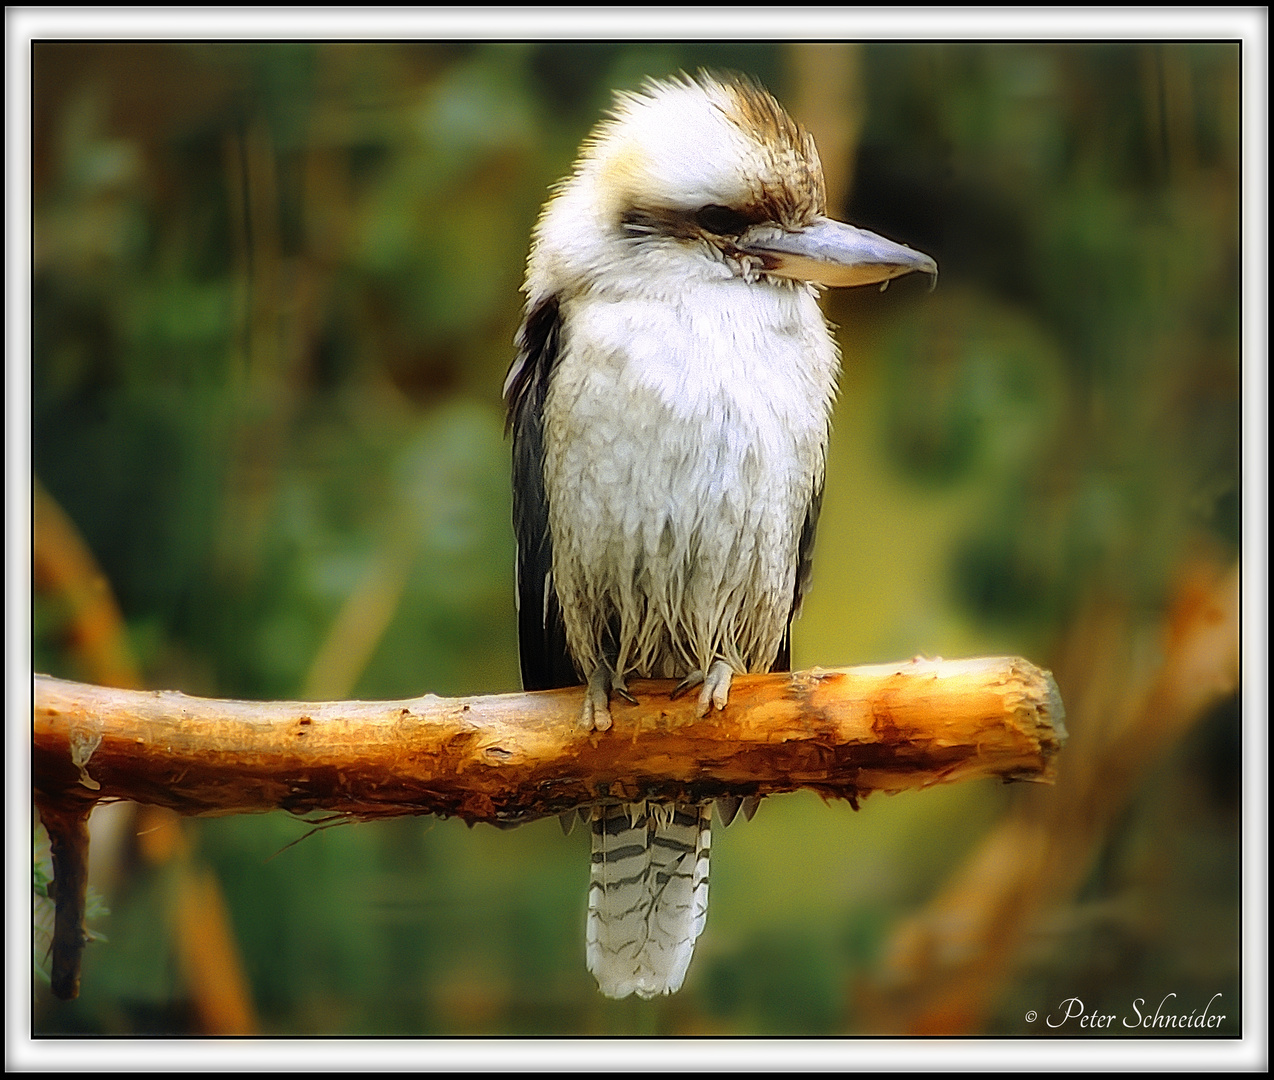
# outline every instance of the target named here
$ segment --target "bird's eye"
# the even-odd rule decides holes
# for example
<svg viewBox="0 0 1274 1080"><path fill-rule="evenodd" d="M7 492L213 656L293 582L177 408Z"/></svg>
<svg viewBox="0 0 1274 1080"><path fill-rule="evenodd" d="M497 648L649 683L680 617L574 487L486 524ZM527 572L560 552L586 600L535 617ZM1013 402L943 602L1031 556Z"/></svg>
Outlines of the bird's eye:
<svg viewBox="0 0 1274 1080"><path fill-rule="evenodd" d="M745 215L726 206L711 204L700 208L694 215L696 223L707 232L717 235L736 235L742 233L751 223Z"/></svg>

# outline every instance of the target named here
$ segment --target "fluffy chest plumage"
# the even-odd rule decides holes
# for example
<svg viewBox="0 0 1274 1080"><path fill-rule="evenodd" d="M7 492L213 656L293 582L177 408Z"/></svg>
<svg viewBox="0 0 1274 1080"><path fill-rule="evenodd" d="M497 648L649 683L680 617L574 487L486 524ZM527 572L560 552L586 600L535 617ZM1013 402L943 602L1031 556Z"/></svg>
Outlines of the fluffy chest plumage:
<svg viewBox="0 0 1274 1080"><path fill-rule="evenodd" d="M563 304L561 350L544 405L544 470L553 553L553 584L561 603L569 650L585 673L605 657L621 671L671 678L723 658L736 671L767 669L774 660L791 615L801 531L814 493L821 486L837 362L836 350L812 294L802 288L751 284L735 279L686 289L676 296L652 299L580 298Z"/></svg>

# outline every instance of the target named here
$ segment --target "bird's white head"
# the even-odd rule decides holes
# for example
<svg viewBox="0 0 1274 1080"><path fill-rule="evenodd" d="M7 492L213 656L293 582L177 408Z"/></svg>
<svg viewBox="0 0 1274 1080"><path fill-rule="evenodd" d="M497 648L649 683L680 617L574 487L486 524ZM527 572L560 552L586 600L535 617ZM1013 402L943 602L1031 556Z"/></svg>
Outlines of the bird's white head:
<svg viewBox="0 0 1274 1080"><path fill-rule="evenodd" d="M646 83L639 93L618 93L613 110L588 136L572 173L558 187L538 222L528 270L527 290L533 303L538 296L626 286L656 276L740 277L750 281L798 281L837 286L880 282L913 271L937 274L930 256L827 217L822 167L813 140L764 89L743 77L702 74Z"/></svg>

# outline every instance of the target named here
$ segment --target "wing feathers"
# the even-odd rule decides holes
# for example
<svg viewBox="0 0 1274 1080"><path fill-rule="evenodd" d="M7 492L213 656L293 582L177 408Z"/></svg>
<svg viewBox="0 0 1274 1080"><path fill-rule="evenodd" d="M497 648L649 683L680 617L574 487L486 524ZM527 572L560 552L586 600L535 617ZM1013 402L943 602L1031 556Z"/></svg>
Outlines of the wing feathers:
<svg viewBox="0 0 1274 1080"><path fill-rule="evenodd" d="M506 426L513 434L513 521L518 550L516 566L520 657L524 689L536 691L581 683L568 653L560 609L552 583L552 541L548 524L548 507L543 473L544 463L543 407L551 374L557 360L560 336L560 318L556 299L551 296L529 309L517 337L518 352L503 386L508 408Z"/></svg>
<svg viewBox="0 0 1274 1080"><path fill-rule="evenodd" d="M780 672L791 670L791 623L800 613L805 593L808 589L812 574L813 549L823 495L823 482L820 477L811 495L799 540L794 592L791 611L778 653L770 671Z"/></svg>

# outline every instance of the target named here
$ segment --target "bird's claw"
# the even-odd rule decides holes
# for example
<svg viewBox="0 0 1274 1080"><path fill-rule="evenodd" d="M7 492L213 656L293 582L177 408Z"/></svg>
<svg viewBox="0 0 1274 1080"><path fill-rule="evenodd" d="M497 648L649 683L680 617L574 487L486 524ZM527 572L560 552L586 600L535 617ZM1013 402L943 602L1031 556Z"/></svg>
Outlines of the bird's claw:
<svg viewBox="0 0 1274 1080"><path fill-rule="evenodd" d="M688 690L704 682L705 676L702 670L697 669L687 674L683 679L673 690L670 695L670 700L674 700Z"/></svg>

